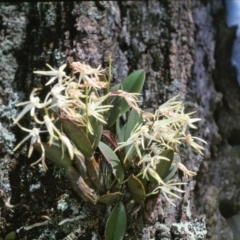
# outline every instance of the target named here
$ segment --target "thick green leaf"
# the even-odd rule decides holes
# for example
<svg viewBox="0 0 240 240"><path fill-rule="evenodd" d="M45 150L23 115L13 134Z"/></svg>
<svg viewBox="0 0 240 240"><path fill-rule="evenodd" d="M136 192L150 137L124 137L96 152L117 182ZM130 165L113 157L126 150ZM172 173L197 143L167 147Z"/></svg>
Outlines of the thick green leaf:
<svg viewBox="0 0 240 240"><path fill-rule="evenodd" d="M100 141L98 146L100 150L105 158L105 159L111 163L113 169L113 173L118 180L118 181L122 182L124 179L124 170L122 165L118 157L114 151L107 145L104 143Z"/></svg>
<svg viewBox="0 0 240 240"><path fill-rule="evenodd" d="M131 200L127 202L125 206L127 214L131 214L134 206L135 206L136 202L132 199Z"/></svg>
<svg viewBox="0 0 240 240"><path fill-rule="evenodd" d="M124 125L121 129L120 127L120 123L119 119L117 119L116 124L116 131L118 138L119 142L124 142L125 133L126 129L126 124L124 124Z"/></svg>
<svg viewBox="0 0 240 240"><path fill-rule="evenodd" d="M120 83L117 84L111 87L110 91L112 92L117 90L122 89L122 84Z"/></svg>
<svg viewBox="0 0 240 240"><path fill-rule="evenodd" d="M16 233L17 232L13 231L8 234L7 235L4 239L5 240L15 240L16 238Z"/></svg>
<svg viewBox="0 0 240 240"><path fill-rule="evenodd" d="M132 197L134 201L140 204L142 204L144 201L146 197L146 193L143 185L141 181L136 177L132 174L131 174L128 179L128 184L129 192L130 192Z"/></svg>
<svg viewBox="0 0 240 240"><path fill-rule="evenodd" d="M117 137L114 133L108 130L103 130L102 133L102 135L110 145L111 146L114 148L117 148L118 144L117 141L118 143Z"/></svg>
<svg viewBox="0 0 240 240"><path fill-rule="evenodd" d="M113 193L108 193L103 195L99 197L97 201L104 204L109 205L110 205L117 201L122 195L122 193L120 192L117 192Z"/></svg>
<svg viewBox="0 0 240 240"><path fill-rule="evenodd" d="M121 129L119 126L119 120L116 121L116 132L120 143L121 142L127 141L130 136L132 131L136 124L144 122L141 116L140 117L136 110L132 109L130 113L127 121ZM131 157L135 152L135 148L132 148L131 152L129 153L128 158L132 158ZM127 146L125 147L124 148L125 154L126 154L131 146Z"/></svg>
<svg viewBox="0 0 240 240"><path fill-rule="evenodd" d="M174 153L173 161L176 162L181 162L181 158L179 154L178 153Z"/></svg>
<svg viewBox="0 0 240 240"><path fill-rule="evenodd" d="M93 136L89 131L88 134L88 138L90 141L92 145L92 150L95 151L98 146L98 144L100 140L102 135L103 125L102 123L95 118L91 116L89 118L91 125L93 129L93 134L94 132Z"/></svg>
<svg viewBox="0 0 240 240"><path fill-rule="evenodd" d="M176 172L178 168L175 164L172 164L169 170L167 175L164 179L164 182L167 182L172 179Z"/></svg>
<svg viewBox="0 0 240 240"><path fill-rule="evenodd" d="M164 182L167 182L172 179L172 178L175 174L178 168L175 164L172 164L170 167L166 177L164 178ZM174 153L173 162L181 162L181 158L178 153Z"/></svg>
<svg viewBox="0 0 240 240"><path fill-rule="evenodd" d="M169 170L172 164L173 160L174 154L173 150L169 149L162 151L160 155L161 156L168 158L171 161L161 160L159 164L156 165L156 171L161 178L162 179L166 178L169 172Z"/></svg>
<svg viewBox="0 0 240 240"><path fill-rule="evenodd" d="M127 121L125 125L126 125L125 135L124 137L124 141L127 141L130 136L132 131L136 125L136 124L144 122L143 121L143 120L141 116L140 117L136 110L132 109L128 117Z"/></svg>
<svg viewBox="0 0 240 240"><path fill-rule="evenodd" d="M75 145L82 153L83 155L87 157L91 157L93 153L93 150L92 145L85 133L84 131L73 122L68 119L61 119L58 121L60 121L63 127L64 132L67 136Z"/></svg>
<svg viewBox="0 0 240 240"><path fill-rule="evenodd" d="M127 217L125 208L122 202L118 202L114 207L107 221L105 229L105 240L122 240L124 237L126 231L127 221Z"/></svg>
<svg viewBox="0 0 240 240"><path fill-rule="evenodd" d="M42 143L43 146L45 150L45 154L46 158L47 158L51 161L58 166L62 167L66 169L70 167L72 167L72 162L69 155L70 154L64 153L64 155L62 158L62 150L60 147L53 145L50 146L46 143ZM41 147L39 143L35 143L34 142L33 147L40 152L42 152Z"/></svg>
<svg viewBox="0 0 240 240"><path fill-rule="evenodd" d="M111 128L119 117L119 116L121 109L122 104L124 99L123 99L120 97L113 97L113 98L110 104L114 106L113 107L109 109L108 115L108 119L107 126L109 128Z"/></svg>
<svg viewBox="0 0 240 240"><path fill-rule="evenodd" d="M148 173L148 177L150 182L155 185L155 184L160 185L160 184L164 184L163 180L162 179L159 175L153 168L149 167L147 171Z"/></svg>
<svg viewBox="0 0 240 240"><path fill-rule="evenodd" d="M127 92L132 93L140 93L142 89L145 79L145 74L144 70L138 70L136 71L135 71L125 78L121 84L122 84L122 89ZM126 101L124 101L121 107L121 111L120 115L122 115L128 111L130 107L129 106Z"/></svg>

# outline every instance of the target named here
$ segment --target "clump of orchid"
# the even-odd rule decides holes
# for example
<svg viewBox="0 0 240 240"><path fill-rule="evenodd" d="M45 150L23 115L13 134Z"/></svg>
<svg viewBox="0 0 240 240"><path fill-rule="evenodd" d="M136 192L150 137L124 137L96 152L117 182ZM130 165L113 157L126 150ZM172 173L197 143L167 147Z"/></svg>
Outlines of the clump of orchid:
<svg viewBox="0 0 240 240"><path fill-rule="evenodd" d="M185 113L183 102L179 100L179 96L174 97L163 104L153 113L147 112L140 108L138 99L145 80L145 74L143 70L135 71L118 84L111 86L111 60L108 71L100 67L94 68L89 65L78 62L71 62L72 73L69 77L64 70L68 64L61 65L57 70L48 65L50 71L34 71L35 74L51 77L45 85L50 85L51 89L41 103L37 93L43 89L37 88L32 90L29 101L16 104L16 106L25 106L14 121L20 128L29 134L13 150L17 150L26 140L30 139L28 157L32 156L33 148L41 152L41 157L34 164L40 163L43 168L47 171L46 158L65 170L65 174L77 194L86 202L94 203L98 202L110 205L115 204L107 222L105 234L106 239L110 239L117 224L116 216L126 219L126 211L123 203L128 201L124 194L126 190L123 186L127 185L127 190L136 204L142 204L148 196L161 192L170 204L175 205L170 197L181 198L174 192L183 193L184 191L176 186L187 184L172 181L177 169L183 170L184 176L189 177L196 175L196 173L187 169L181 162L179 147L183 142L188 143L198 154L203 154L205 141L200 138L191 136L188 128L196 128L195 123L201 118L192 118L193 113ZM22 126L19 122L28 111L35 124L34 128L30 129ZM43 133L49 135L47 143L40 141ZM123 115L128 115L125 124L121 119ZM108 168L108 185L104 172ZM121 234L125 233L126 223Z"/></svg>

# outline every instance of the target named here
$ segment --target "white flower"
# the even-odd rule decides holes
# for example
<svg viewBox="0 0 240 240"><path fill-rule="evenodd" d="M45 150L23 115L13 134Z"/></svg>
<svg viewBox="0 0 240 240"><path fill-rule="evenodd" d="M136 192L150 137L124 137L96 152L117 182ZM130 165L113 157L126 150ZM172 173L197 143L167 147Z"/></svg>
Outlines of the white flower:
<svg viewBox="0 0 240 240"><path fill-rule="evenodd" d="M32 145L37 142L38 143L42 146L41 140L39 134L40 133L45 132L47 131L40 131L40 129L38 128L28 129L23 127L18 123L16 124L23 130L30 133L28 134L30 135L28 135L15 147L13 151L15 151L26 141L30 138L31 138L30 145L28 153L28 157L29 159L31 155L33 150L33 146Z"/></svg>
<svg viewBox="0 0 240 240"><path fill-rule="evenodd" d="M156 169L156 165L160 163L161 160L170 161L170 159L166 158L167 157L156 155L152 156L149 154L145 154L147 155L144 155L142 159L138 162L138 166L139 165L143 163L145 163L148 165L145 167L149 167L148 166L154 169Z"/></svg>
<svg viewBox="0 0 240 240"><path fill-rule="evenodd" d="M178 95L174 97L163 104L161 105L155 113L155 119L158 119L159 116L168 116L170 112L175 111L173 112L177 112L181 109L182 105L182 102L180 101L174 101L180 96Z"/></svg>
<svg viewBox="0 0 240 240"><path fill-rule="evenodd" d="M192 137L191 134L187 134L189 135L185 135L183 138L179 138L179 139L183 139L186 140L187 143L191 146L198 152L203 155L202 150L203 150L205 149L194 141L195 139L204 143L204 144L208 144L202 139L197 137Z"/></svg>
<svg viewBox="0 0 240 240"><path fill-rule="evenodd" d="M76 82L69 82L66 87L65 90L65 94L68 98L69 97L77 99L82 98L86 98L86 94L85 96L82 92L84 91L80 88L80 84Z"/></svg>
<svg viewBox="0 0 240 240"><path fill-rule="evenodd" d="M65 136L61 134L59 137L59 138L65 146L66 146L70 156L71 160L73 159L74 153L74 148L69 139ZM63 158L63 155L62 156Z"/></svg>
<svg viewBox="0 0 240 240"><path fill-rule="evenodd" d="M14 124L16 124L29 110L31 116L34 117L35 113L35 109L38 108L42 108L50 104L52 100L53 99L49 99L47 102L43 103L40 103L40 99L39 97L35 97L35 92L39 90L39 88L35 88L30 95L30 101L22 102L15 105L15 106L19 106L26 105L24 108L14 121L13 125Z"/></svg>
<svg viewBox="0 0 240 240"><path fill-rule="evenodd" d="M41 156L38 160L31 164L31 166L32 166L36 164L40 161L42 161L42 165L44 170L47 170L47 167L45 161L45 150L43 145L41 141L40 135L38 134L48 131L40 131L39 128L34 128L31 130L23 127L17 122L16 122L19 127L20 128L25 131L30 133L15 147L13 151L15 151L26 141L31 137L31 139L28 153L28 157L29 159L33 151L33 144L38 143L40 146L42 151L42 155Z"/></svg>
<svg viewBox="0 0 240 240"><path fill-rule="evenodd" d="M94 89L98 89L105 88L106 87L108 83L106 82L100 81L99 77L105 70L106 69L99 70L101 69L101 65L97 68L93 68L89 65L83 64L79 62L72 62L71 65L74 69L75 71L80 73L79 79L79 83L83 80L86 86L96 88Z"/></svg>
<svg viewBox="0 0 240 240"><path fill-rule="evenodd" d="M184 176L187 177L195 176L197 174L194 172L190 171L180 162L175 162L175 164L179 169L183 171Z"/></svg>
<svg viewBox="0 0 240 240"><path fill-rule="evenodd" d="M97 97L94 92L92 92L89 97L89 101L85 103L84 109L85 111L84 116L86 120L87 126L89 131L93 134L93 130L89 120L89 117L92 116L101 122L105 124L106 124L106 122L102 114L100 113L102 113L109 110L112 106L113 105L101 105L104 100L110 95L108 94L102 97Z"/></svg>
<svg viewBox="0 0 240 240"><path fill-rule="evenodd" d="M202 120L199 118L190 118L190 115L194 114L195 112L185 114L184 111L184 107L182 107L182 109L178 112L170 111L166 117L174 119L177 119L182 126L182 133L184 134L188 126L195 129L197 128L193 123Z"/></svg>
<svg viewBox="0 0 240 240"><path fill-rule="evenodd" d="M58 140L58 136L55 135L54 131L58 133L57 134L60 136L61 135L60 131L56 128L52 121L49 117L50 116L46 115L44 117L43 116L44 122L47 128L48 132L50 136L49 141L49 145L51 145L53 141L53 137L54 138Z"/></svg>
<svg viewBox="0 0 240 240"><path fill-rule="evenodd" d="M44 85L48 85L52 83L56 79L58 79L58 83L61 84L63 80L63 77L70 78L68 77L67 77L65 72L63 70L66 68L67 64L62 64L64 65L60 66L58 70L55 69L50 66L51 65L45 64L53 71L34 71L35 74L37 74L49 76L54 76Z"/></svg>
<svg viewBox="0 0 240 240"><path fill-rule="evenodd" d="M153 194L155 194L159 191L157 190L161 190L163 194L168 201L168 202L174 206L177 206L168 198L167 194L168 194L174 197L181 199L181 197L180 197L176 194L172 192L172 190L182 193L186 192L182 190L179 188L175 186L178 185L184 185L188 183L171 183L171 181L170 181L168 182L163 185L157 187L153 192Z"/></svg>
<svg viewBox="0 0 240 240"><path fill-rule="evenodd" d="M137 96L142 95L139 93L131 93L121 90L115 90L117 91L111 92L112 97L113 96L119 96L124 98L129 106L137 111L139 115L140 115L142 111L138 105L138 101L139 103Z"/></svg>
<svg viewBox="0 0 240 240"><path fill-rule="evenodd" d="M124 162L126 161L126 160L133 151L135 149L140 159L142 158L141 150L139 146L140 146L142 142L140 137L141 135L141 124L136 124L130 135L130 136L127 141L123 142L119 142L118 145L118 146L115 150L115 152L120 149L124 147L126 147L127 151L125 155Z"/></svg>
<svg viewBox="0 0 240 240"><path fill-rule="evenodd" d="M66 88L64 86L59 84L55 84L48 93L45 98L44 102L47 102L48 99L50 95L51 95L56 98L59 99L64 99L68 98L60 93Z"/></svg>

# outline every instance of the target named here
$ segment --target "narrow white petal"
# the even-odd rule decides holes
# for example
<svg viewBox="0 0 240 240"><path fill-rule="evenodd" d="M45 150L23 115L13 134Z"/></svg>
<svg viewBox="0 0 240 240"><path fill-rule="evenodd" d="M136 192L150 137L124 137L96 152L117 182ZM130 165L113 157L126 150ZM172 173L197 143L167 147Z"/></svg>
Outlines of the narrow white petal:
<svg viewBox="0 0 240 240"><path fill-rule="evenodd" d="M28 111L32 108L32 104L29 104L24 107L24 108L14 121L13 124L16 124Z"/></svg>

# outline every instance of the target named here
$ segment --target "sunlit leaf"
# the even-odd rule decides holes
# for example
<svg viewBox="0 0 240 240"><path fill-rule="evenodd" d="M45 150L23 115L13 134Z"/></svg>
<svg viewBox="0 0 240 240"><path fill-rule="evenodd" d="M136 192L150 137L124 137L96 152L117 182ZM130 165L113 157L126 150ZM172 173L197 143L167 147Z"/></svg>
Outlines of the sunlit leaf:
<svg viewBox="0 0 240 240"><path fill-rule="evenodd" d="M146 195L144 187L141 181L136 177L132 174L131 174L128 179L128 184L129 192L130 192L132 197L134 201L140 204L142 204L144 201L146 197Z"/></svg>
<svg viewBox="0 0 240 240"><path fill-rule="evenodd" d="M120 202L114 206L114 207L107 221L105 229L105 240L122 240L124 237L126 231L127 221L127 217L124 205Z"/></svg>
<svg viewBox="0 0 240 240"><path fill-rule="evenodd" d="M113 193L108 193L101 196L97 199L98 202L103 203L107 205L110 205L117 201L122 195L122 193L120 192L117 192Z"/></svg>
<svg viewBox="0 0 240 240"><path fill-rule="evenodd" d="M122 89L122 84L120 83L116 84L115 85L111 87L110 91L112 92L117 90Z"/></svg>
<svg viewBox="0 0 240 240"><path fill-rule="evenodd" d="M111 163L113 169L113 173L117 179L121 182L124 180L124 170L122 165L118 157L114 151L107 145L104 143L100 141L99 144L99 148L106 160Z"/></svg>
<svg viewBox="0 0 240 240"><path fill-rule="evenodd" d="M113 100L109 103L114 106L113 107L109 109L108 116L108 120L107 125L108 129L111 128L119 117L121 111L121 107L123 103L124 99L120 98L122 97L118 97L114 96L116 97L111 97L112 99Z"/></svg>
<svg viewBox="0 0 240 240"><path fill-rule="evenodd" d="M138 70L136 71L135 71L125 78L121 84L122 84L122 89L127 92L132 93L140 93L142 89L145 79L145 74L144 70ZM122 115L128 111L130 107L129 106L126 101L124 101L121 107L121 111L120 115Z"/></svg>

